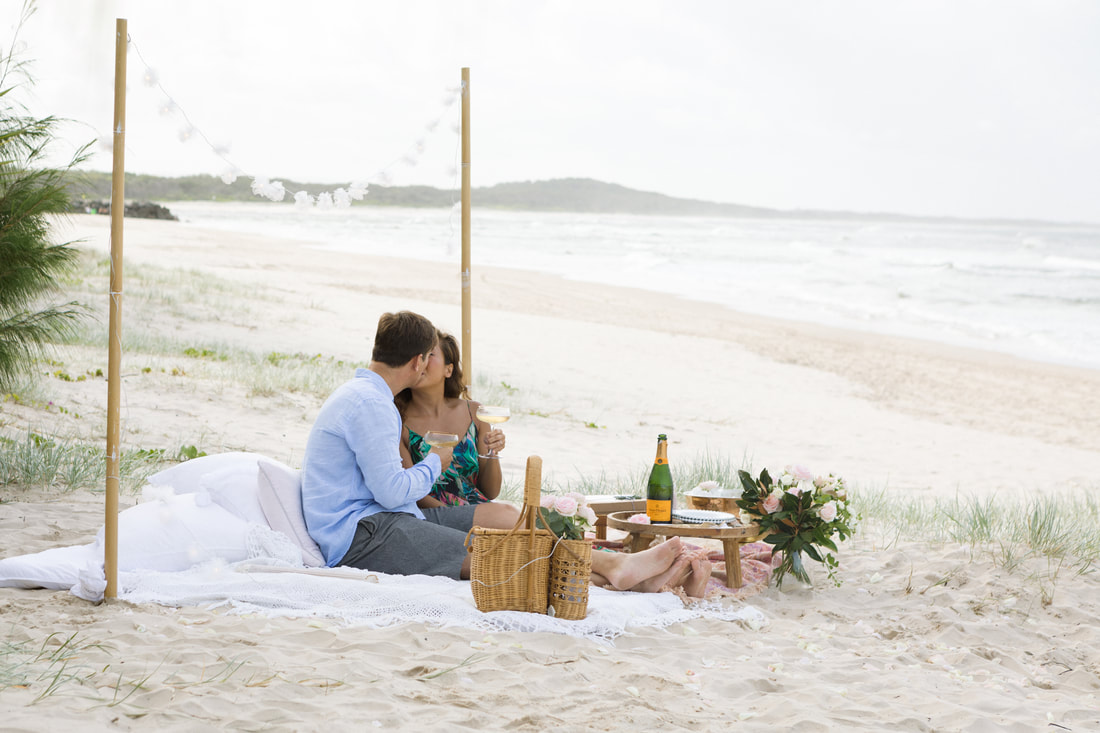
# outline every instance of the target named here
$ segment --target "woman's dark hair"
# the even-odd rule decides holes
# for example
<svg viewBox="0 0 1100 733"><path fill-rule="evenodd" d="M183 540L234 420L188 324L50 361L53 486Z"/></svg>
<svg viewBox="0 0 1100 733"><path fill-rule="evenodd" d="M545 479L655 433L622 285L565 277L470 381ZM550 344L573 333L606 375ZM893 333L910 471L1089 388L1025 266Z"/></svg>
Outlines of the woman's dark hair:
<svg viewBox="0 0 1100 733"><path fill-rule="evenodd" d="M438 341L443 357L445 365L449 365L453 367L451 375L445 379L444 388L444 396L448 398L468 398L467 387L464 382L458 343L454 336L438 330Z"/></svg>
<svg viewBox="0 0 1100 733"><path fill-rule="evenodd" d="M451 375L444 380L444 398L463 398L468 399L467 388L463 380L459 348L457 341L453 335L438 330L436 334L444 364L453 366ZM395 395L394 401L404 421L406 409L411 400L411 390L407 388Z"/></svg>

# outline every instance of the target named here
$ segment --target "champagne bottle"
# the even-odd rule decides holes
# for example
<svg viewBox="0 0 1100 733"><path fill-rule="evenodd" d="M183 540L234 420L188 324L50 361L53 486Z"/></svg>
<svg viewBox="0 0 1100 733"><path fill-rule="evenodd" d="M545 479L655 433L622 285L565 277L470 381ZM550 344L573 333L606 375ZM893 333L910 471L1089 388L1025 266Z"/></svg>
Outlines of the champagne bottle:
<svg viewBox="0 0 1100 733"><path fill-rule="evenodd" d="M667 438L665 434L659 434L658 439L657 452L648 483L647 492L646 512L651 522L657 524L672 522L673 496L673 483L667 456Z"/></svg>

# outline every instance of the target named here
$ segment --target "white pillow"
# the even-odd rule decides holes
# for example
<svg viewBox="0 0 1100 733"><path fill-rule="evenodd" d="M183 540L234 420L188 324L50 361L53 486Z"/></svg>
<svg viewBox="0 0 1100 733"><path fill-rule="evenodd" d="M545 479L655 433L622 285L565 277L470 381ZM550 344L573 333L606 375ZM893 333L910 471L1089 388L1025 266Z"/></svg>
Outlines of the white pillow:
<svg viewBox="0 0 1100 733"><path fill-rule="evenodd" d="M189 460L154 474L148 478L148 483L159 486L172 486L176 494L191 493L199 490L201 478L209 473L236 466L248 465L254 468L258 459L265 458L261 454L242 452L228 452Z"/></svg>
<svg viewBox="0 0 1100 733"><path fill-rule="evenodd" d="M304 565L308 567L324 567L326 563L320 548L308 533L302 509L300 472L274 461L262 458L259 462L259 502L271 528L288 536L301 548Z"/></svg>
<svg viewBox="0 0 1100 733"><path fill-rule="evenodd" d="M171 496L167 499L139 504L120 513L118 529L118 570L125 571L144 569L163 571L180 571L216 558L229 563L245 560L248 556L247 539L248 524L222 507L212 503L200 505L194 493ZM97 536L96 549L102 558L104 532L102 528Z"/></svg>
<svg viewBox="0 0 1100 733"><path fill-rule="evenodd" d="M203 475L199 481L200 490L206 490L210 495L212 501L244 521L266 526L268 523L258 498L258 468L256 460L226 467Z"/></svg>
<svg viewBox="0 0 1100 733"><path fill-rule="evenodd" d="M103 554L102 547L93 543L79 546L53 548L38 553L0 559L0 587L23 588L23 589L42 588L57 590L66 590L77 584L80 571L88 564L98 564L102 576Z"/></svg>

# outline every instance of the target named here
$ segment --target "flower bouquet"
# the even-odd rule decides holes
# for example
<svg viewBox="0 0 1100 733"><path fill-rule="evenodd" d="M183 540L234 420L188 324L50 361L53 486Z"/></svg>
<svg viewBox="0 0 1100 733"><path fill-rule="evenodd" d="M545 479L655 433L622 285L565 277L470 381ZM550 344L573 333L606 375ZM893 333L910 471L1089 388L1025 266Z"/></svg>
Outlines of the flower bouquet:
<svg viewBox="0 0 1100 733"><path fill-rule="evenodd" d="M780 586L788 572L807 585L811 582L803 563L802 553L825 565L829 578L839 585L836 573L838 562L832 553L838 550L831 536L838 535L841 541L852 535L852 515L849 509L845 486L842 479L831 474L826 477L815 477L805 466L786 466L777 479L773 479L765 468L756 480L746 471L738 471L743 487L743 493L737 503L744 513L750 515L767 535L763 540L774 547L774 552L781 552L781 562L775 570L776 582Z"/></svg>
<svg viewBox="0 0 1100 733"><path fill-rule="evenodd" d="M585 618L587 610L588 592L591 570L592 545L584 536L585 530L593 527L597 519L594 510L587 505L585 497L578 493L572 492L558 497L547 495L541 499L538 514L538 526L548 529L558 538L553 547L550 563L549 596L548 614L567 620L576 620Z"/></svg>
<svg viewBox="0 0 1100 733"><path fill-rule="evenodd" d="M575 492L571 492L561 496L546 495L541 498L538 527L547 529L560 538L568 540L583 540L585 530L594 528L597 518L593 509L587 505L585 496Z"/></svg>

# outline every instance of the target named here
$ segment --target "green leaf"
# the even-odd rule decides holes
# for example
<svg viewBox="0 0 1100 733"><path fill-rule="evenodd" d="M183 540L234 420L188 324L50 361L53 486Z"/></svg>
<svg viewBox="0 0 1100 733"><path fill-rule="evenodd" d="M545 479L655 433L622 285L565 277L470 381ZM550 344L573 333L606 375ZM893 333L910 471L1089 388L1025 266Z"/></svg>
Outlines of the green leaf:
<svg viewBox="0 0 1100 733"><path fill-rule="evenodd" d="M767 468L761 470L760 477L760 482L766 489L770 490L773 483L772 479L768 473Z"/></svg>

